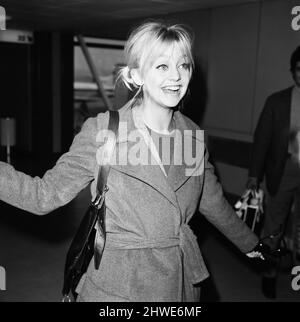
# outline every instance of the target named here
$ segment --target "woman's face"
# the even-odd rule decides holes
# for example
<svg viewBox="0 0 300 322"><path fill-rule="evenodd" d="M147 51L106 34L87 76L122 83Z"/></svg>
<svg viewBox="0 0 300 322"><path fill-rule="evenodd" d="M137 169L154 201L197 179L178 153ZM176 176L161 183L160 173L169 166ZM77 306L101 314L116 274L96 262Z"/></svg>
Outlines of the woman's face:
<svg viewBox="0 0 300 322"><path fill-rule="evenodd" d="M183 53L177 46L168 46L168 49L155 59L147 69L143 72L141 77L143 85L143 93L144 103L159 106L165 108L172 108L176 106L184 96L187 90L191 75L191 67L186 56Z"/></svg>

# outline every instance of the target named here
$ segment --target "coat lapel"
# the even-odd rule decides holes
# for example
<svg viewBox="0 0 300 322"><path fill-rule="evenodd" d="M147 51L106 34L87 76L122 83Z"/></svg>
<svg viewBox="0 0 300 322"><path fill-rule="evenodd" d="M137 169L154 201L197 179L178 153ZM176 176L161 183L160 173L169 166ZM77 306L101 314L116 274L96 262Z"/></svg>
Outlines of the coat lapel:
<svg viewBox="0 0 300 322"><path fill-rule="evenodd" d="M282 129L284 134L283 136L281 132L277 132L281 135L279 137L281 142L284 144L284 149L286 150L288 149L289 141L290 126L291 116L291 112L292 96L293 86L288 88L282 92L280 104L279 102L278 105L280 108L276 109L278 110L278 119L279 125L276 129Z"/></svg>
<svg viewBox="0 0 300 322"><path fill-rule="evenodd" d="M168 176L166 173L152 139L142 119L138 109L133 106L134 101L132 100L119 110L120 119L119 130L119 134L114 154L112 167L116 170L130 176L142 181L151 186L167 198L173 205L178 206L176 192L191 176L203 174L204 138L203 131L186 123L185 119L179 111L174 112L174 117L176 129L173 162L169 169ZM138 154L142 152L143 156Z"/></svg>
<svg viewBox="0 0 300 322"><path fill-rule="evenodd" d="M196 128L195 126L188 125L181 113L177 111L174 113L174 117L176 129L174 151L174 158L169 170L168 176L168 180L172 188L175 192L192 176L199 176L203 174L204 164L204 131Z"/></svg>
<svg viewBox="0 0 300 322"><path fill-rule="evenodd" d="M112 160L112 168L127 175L142 181L151 186L165 197L176 207L178 207L176 196L174 192L170 186L153 142L145 126L140 118L138 111L133 105L133 101L131 101L119 110L120 121L119 126L119 135L117 140L116 147Z"/></svg>
<svg viewBox="0 0 300 322"><path fill-rule="evenodd" d="M293 87L289 87L284 93L283 97L282 95L283 102L282 106L285 108L281 109L281 116L280 118L287 128L290 130L290 123L291 113L292 95Z"/></svg>

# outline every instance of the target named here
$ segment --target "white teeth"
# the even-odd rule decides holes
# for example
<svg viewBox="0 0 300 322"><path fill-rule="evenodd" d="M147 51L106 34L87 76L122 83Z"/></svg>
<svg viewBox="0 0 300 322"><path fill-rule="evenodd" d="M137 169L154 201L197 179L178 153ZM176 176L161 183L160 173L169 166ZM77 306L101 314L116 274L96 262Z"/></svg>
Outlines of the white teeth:
<svg viewBox="0 0 300 322"><path fill-rule="evenodd" d="M166 86L168 87L164 87L164 89L169 90L175 90L173 91L178 90L179 90L180 86Z"/></svg>

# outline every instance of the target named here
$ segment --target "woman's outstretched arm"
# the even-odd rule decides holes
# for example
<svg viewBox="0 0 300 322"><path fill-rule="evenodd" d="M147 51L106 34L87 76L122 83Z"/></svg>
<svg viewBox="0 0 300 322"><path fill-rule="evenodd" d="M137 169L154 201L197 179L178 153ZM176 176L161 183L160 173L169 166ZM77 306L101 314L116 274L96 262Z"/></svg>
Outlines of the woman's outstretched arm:
<svg viewBox="0 0 300 322"><path fill-rule="evenodd" d="M46 172L42 178L38 177L32 177L14 169L14 167L4 162L0 162L0 200L32 213L42 215L48 213L72 200L75 196L93 180L96 163L96 152L97 118L89 118L83 125L81 131L75 137L69 151L61 156L54 167Z"/></svg>
<svg viewBox="0 0 300 322"><path fill-rule="evenodd" d="M214 168L208 160L208 152L206 148L205 153L204 178L203 185L203 192L200 204L199 211L234 244L243 252L246 253L252 250L258 243L258 238L242 220L240 219L224 197L221 185L218 181L216 176L214 173Z"/></svg>

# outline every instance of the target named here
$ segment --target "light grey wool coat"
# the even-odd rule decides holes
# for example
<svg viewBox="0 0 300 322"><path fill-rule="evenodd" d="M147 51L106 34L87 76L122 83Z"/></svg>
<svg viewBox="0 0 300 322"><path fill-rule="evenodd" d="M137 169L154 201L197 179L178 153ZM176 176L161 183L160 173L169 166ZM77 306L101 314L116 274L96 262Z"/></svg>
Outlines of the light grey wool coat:
<svg viewBox="0 0 300 322"><path fill-rule="evenodd" d="M259 240L252 232L237 216L232 208L224 198L221 186L214 174L213 166L209 163L207 150L203 148L201 157L204 170L188 175L185 171L189 164L171 165L167 177L164 173L162 165L153 148L149 134L139 114L139 109L130 102L120 109L120 124L126 124L128 130L119 134L114 153L124 156L137 143L130 140L128 134L137 128L144 137L139 143L142 148L150 149L156 161L152 165L112 164L108 180L109 189L106 195L106 216L107 240L99 270L95 270L92 260L87 272L82 278L77 288L79 301L199 301L199 287L194 286L209 276L196 239L188 224L194 213L198 210L244 253L252 250ZM94 198L97 174L99 168L96 156L101 151L102 143L99 139L99 133L108 127L108 111L88 120L84 124L80 133L76 135L69 151L61 156L54 167L46 172L43 178L33 178L14 169L11 165L0 162L0 199L8 203L33 213L43 215L69 202L85 187L92 181L91 190ZM198 126L178 111L173 116L176 128L181 131L190 130L199 130Z"/></svg>

